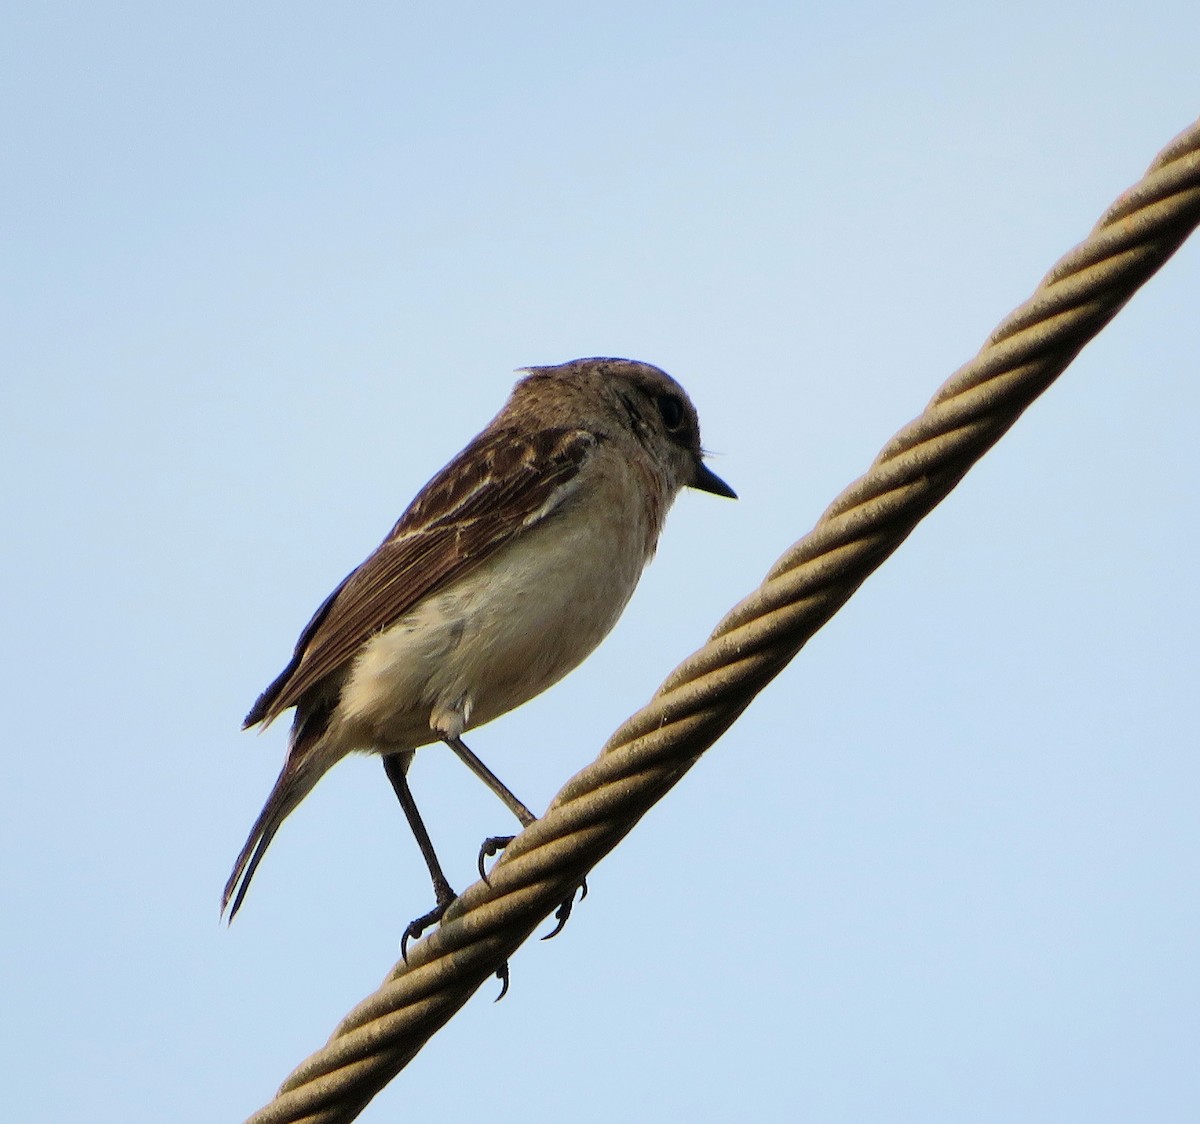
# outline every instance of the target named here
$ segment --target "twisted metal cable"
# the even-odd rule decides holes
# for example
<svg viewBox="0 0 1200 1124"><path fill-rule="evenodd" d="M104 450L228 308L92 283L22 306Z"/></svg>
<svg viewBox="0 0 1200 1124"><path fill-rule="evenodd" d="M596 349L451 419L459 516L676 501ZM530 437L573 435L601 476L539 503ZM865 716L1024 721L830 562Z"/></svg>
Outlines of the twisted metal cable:
<svg viewBox="0 0 1200 1124"><path fill-rule="evenodd" d="M814 527L775 564L761 586L726 615L705 645L674 670L649 703L614 732L596 761L567 782L543 816L512 841L485 882L472 884L452 905L439 929L415 945L377 991L348 1014L327 1043L289 1076L274 1101L250 1118L249 1124L334 1124L353 1120L431 1037L683 774L994 443L1200 223L1200 128L1198 121L1159 154L1142 180L1116 200L1087 239L1057 263L1030 298L999 325L979 354L944 383L924 412L890 440L868 471L837 498Z"/></svg>

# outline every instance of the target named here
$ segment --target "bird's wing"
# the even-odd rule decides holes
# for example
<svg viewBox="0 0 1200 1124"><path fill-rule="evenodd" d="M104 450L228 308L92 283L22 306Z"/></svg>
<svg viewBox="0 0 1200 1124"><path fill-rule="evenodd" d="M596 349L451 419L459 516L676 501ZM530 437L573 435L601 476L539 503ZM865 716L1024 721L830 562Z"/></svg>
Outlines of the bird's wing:
<svg viewBox="0 0 1200 1124"><path fill-rule="evenodd" d="M245 718L245 727L272 720L297 703L326 676L343 666L369 637L396 622L421 600L473 570L519 533L553 513L574 488L579 471L601 437L583 429L551 428L527 436L510 429L482 433L424 487L376 551L344 580L319 609L300 635L291 662L261 695Z"/></svg>

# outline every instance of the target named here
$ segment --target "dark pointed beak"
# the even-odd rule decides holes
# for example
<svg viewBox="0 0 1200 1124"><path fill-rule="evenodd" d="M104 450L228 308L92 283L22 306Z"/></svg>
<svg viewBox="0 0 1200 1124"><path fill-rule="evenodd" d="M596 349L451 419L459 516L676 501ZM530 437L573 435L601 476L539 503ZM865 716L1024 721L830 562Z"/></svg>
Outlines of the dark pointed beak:
<svg viewBox="0 0 1200 1124"><path fill-rule="evenodd" d="M732 488L700 461L697 461L695 474L689 486L696 489L716 495L733 499L737 499L737 494Z"/></svg>

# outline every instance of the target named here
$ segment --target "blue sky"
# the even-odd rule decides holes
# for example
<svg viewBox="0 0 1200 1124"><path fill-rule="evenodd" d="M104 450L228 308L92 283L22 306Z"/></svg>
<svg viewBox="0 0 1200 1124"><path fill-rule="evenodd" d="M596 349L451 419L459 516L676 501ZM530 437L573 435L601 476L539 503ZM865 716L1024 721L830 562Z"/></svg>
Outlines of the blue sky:
<svg viewBox="0 0 1200 1124"><path fill-rule="evenodd" d="M842 6L819 12L781 3L548 5L22 5L6 14L1 75L0 503L9 533L4 596L10 701L0 800L0 977L7 1035L0 1072L11 1120L236 1121L255 1109L392 965L403 925L430 905L426 875L377 760L345 761L320 784L275 841L234 926L217 924L220 887L280 764L285 730L240 734L239 722L322 597L375 546L413 494L502 404L518 367L600 353L659 363L688 387L737 504L685 494L627 615L596 656L549 694L473 735L469 743L532 807L540 809L901 426L1200 108L1194 3ZM1196 733L1197 310L1200 248L1188 244L591 879L591 894L559 940L520 951L504 1003L480 993L361 1118L498 1118L937 1122L1195 1120L1200 999ZM447 752L430 748L415 763L412 783L453 881L467 883L480 838L509 828L505 811Z"/></svg>

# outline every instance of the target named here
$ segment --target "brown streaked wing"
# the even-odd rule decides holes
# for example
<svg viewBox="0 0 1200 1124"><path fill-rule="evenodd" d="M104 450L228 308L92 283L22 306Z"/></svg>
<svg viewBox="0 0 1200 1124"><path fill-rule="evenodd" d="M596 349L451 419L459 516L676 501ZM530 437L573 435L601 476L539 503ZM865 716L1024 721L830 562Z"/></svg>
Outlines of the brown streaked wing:
<svg viewBox="0 0 1200 1124"><path fill-rule="evenodd" d="M425 486L375 552L347 577L321 607L301 635L289 665L262 694L244 721L246 726L269 722L300 701L309 690L348 661L369 637L404 616L417 602L471 571L522 530L545 507L555 491L574 478L600 437L583 429L552 428L527 436L510 429L481 434Z"/></svg>

